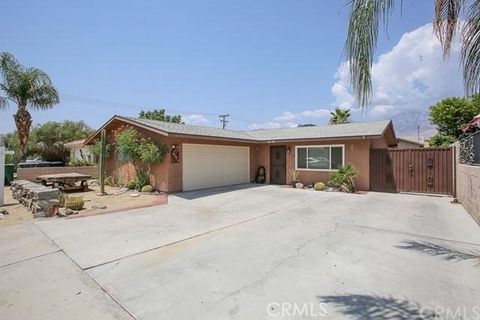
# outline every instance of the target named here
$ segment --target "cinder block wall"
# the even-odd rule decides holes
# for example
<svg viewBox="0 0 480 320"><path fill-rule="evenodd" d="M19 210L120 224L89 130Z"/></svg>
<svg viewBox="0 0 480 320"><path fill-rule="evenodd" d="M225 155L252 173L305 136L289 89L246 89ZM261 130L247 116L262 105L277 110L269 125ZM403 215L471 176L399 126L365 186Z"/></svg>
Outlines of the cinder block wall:
<svg viewBox="0 0 480 320"><path fill-rule="evenodd" d="M480 166L472 166L460 164L457 164L457 170L456 174L457 178L457 197L460 202L480 226Z"/></svg>
<svg viewBox="0 0 480 320"><path fill-rule="evenodd" d="M89 175L94 179L97 179L99 170L97 166L78 166L74 167L49 167L27 168L17 168L17 179L21 179L36 182L37 176L49 174L72 173L77 173Z"/></svg>

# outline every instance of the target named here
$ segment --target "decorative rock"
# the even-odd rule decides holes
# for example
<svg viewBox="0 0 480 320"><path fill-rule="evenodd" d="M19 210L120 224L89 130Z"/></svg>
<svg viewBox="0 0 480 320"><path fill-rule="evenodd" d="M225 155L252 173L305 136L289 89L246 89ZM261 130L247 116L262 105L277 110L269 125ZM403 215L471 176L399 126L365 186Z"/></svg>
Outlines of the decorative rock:
<svg viewBox="0 0 480 320"><path fill-rule="evenodd" d="M99 185L99 181L97 180L92 180L90 183L91 186L98 186Z"/></svg>
<svg viewBox="0 0 480 320"><path fill-rule="evenodd" d="M302 184L304 183L299 182L298 181L295 185L296 188L301 189L302 189L304 185Z"/></svg>
<svg viewBox="0 0 480 320"><path fill-rule="evenodd" d="M131 197L137 197L141 195L138 193L132 193L128 195Z"/></svg>
<svg viewBox="0 0 480 320"><path fill-rule="evenodd" d="M119 189L119 192L124 193L129 191L129 189L124 187L123 187Z"/></svg>
<svg viewBox="0 0 480 320"><path fill-rule="evenodd" d="M100 204L96 204L91 207L94 209L106 209L107 207L106 205L99 203Z"/></svg>
<svg viewBox="0 0 480 320"><path fill-rule="evenodd" d="M67 208L63 210L63 212L65 215L69 215L78 214L78 211Z"/></svg>
<svg viewBox="0 0 480 320"><path fill-rule="evenodd" d="M58 218L59 217L66 217L67 216L64 212L60 211L57 213Z"/></svg>
<svg viewBox="0 0 480 320"><path fill-rule="evenodd" d="M8 215L10 213L5 209L1 209L0 212L0 214L4 215Z"/></svg>

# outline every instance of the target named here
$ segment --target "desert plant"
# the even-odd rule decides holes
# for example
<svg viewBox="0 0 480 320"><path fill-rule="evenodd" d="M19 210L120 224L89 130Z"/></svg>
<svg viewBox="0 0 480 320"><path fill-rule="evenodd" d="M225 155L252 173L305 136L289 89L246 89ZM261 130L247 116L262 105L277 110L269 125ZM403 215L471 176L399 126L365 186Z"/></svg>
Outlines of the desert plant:
<svg viewBox="0 0 480 320"><path fill-rule="evenodd" d="M325 190L327 188L325 184L326 183L321 182L317 182L316 184L315 182L314 188L313 186L314 190L319 191Z"/></svg>
<svg viewBox="0 0 480 320"><path fill-rule="evenodd" d="M296 185L294 184L299 181L298 179L299 173L298 171L292 168L291 170L290 168L290 172L291 180L292 185Z"/></svg>
<svg viewBox="0 0 480 320"><path fill-rule="evenodd" d="M135 183L135 188L138 190L142 190L143 187L148 185L150 183L149 178L149 176L143 172L137 172L134 179Z"/></svg>
<svg viewBox="0 0 480 320"><path fill-rule="evenodd" d="M150 185L146 185L142 187L141 192L149 193L153 191L153 187Z"/></svg>
<svg viewBox="0 0 480 320"><path fill-rule="evenodd" d="M116 186L116 181L115 177L111 176L107 176L109 177L106 177L104 182L105 184L106 185L112 187Z"/></svg>
<svg viewBox="0 0 480 320"><path fill-rule="evenodd" d="M332 173L330 179L329 184L340 189L339 190L351 193L355 193L357 191L355 186L354 179L358 175L358 171L350 164L346 164L346 165L338 167L338 171Z"/></svg>
<svg viewBox="0 0 480 320"><path fill-rule="evenodd" d="M127 189L128 188L130 190L132 190L136 188L136 181L133 179L131 180L125 185Z"/></svg>
<svg viewBox="0 0 480 320"><path fill-rule="evenodd" d="M139 191L144 186L149 184L150 170L151 165L162 161L169 150L164 144L159 145L150 140L151 139L143 138L133 127L124 127L115 133L116 139L116 148L117 158L120 163L127 163L132 164L135 169L135 175L136 187Z"/></svg>

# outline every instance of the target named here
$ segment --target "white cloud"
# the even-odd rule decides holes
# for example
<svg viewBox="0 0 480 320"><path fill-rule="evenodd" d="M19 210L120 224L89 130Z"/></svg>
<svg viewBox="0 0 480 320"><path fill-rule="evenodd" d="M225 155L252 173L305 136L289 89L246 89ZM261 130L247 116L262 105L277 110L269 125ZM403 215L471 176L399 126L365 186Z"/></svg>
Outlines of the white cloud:
<svg viewBox="0 0 480 320"><path fill-rule="evenodd" d="M194 125L205 125L210 123L210 121L202 115L193 114L191 115L182 116L183 121L187 124Z"/></svg>
<svg viewBox="0 0 480 320"><path fill-rule="evenodd" d="M325 109L317 109L313 110L306 110L301 113L304 117L320 118L323 117L328 116L330 113L330 111Z"/></svg>
<svg viewBox="0 0 480 320"><path fill-rule="evenodd" d="M276 121L282 122L295 120L297 117L297 115L292 112L288 111L286 111L281 114L281 115L274 118L275 122Z"/></svg>
<svg viewBox="0 0 480 320"><path fill-rule="evenodd" d="M433 33L432 24L427 24L413 31L404 34L396 46L390 51L379 56L372 68L372 79L373 95L366 118L375 119L379 118L388 119L401 113L418 112L425 112L429 106L447 96L463 96L463 86L461 74L459 70L459 57L460 45L458 39L455 40L450 57L448 61L443 60L441 46ZM344 63L338 69L335 75L336 83L332 86L331 91L335 98L335 105L349 107L357 111L355 100L349 89L349 76L348 63Z"/></svg>
<svg viewBox="0 0 480 320"><path fill-rule="evenodd" d="M259 129L272 129L290 127L295 127L299 124L318 122L322 118L324 118L330 114L330 111L326 109L316 108L318 109L300 111L300 112L285 111L278 116L274 117L271 121L267 121L262 123L254 123L249 126L249 128L254 130Z"/></svg>

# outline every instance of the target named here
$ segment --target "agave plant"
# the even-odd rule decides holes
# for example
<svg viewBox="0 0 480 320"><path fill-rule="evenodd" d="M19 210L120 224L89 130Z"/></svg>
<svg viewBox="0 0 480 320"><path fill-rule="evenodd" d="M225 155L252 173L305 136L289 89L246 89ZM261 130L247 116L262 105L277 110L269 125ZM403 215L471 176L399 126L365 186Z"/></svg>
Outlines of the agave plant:
<svg viewBox="0 0 480 320"><path fill-rule="evenodd" d="M397 3L401 6L402 0L350 0L351 10L349 21L348 32L345 48L346 58L349 63L351 87L360 105L365 108L368 104L372 94L371 71L374 53L377 43L380 23L387 27L389 19L395 8ZM455 34L460 31L461 39L461 57L460 62L463 73L465 91L469 96L480 91L480 0L433 0L434 12L433 30L440 42L442 47L444 58L448 57Z"/></svg>
<svg viewBox="0 0 480 320"><path fill-rule="evenodd" d="M330 179L329 184L338 188L343 191L351 193L355 193L357 190L354 181L354 177L358 176L358 172L351 164L347 164L339 167L338 171L332 173Z"/></svg>

